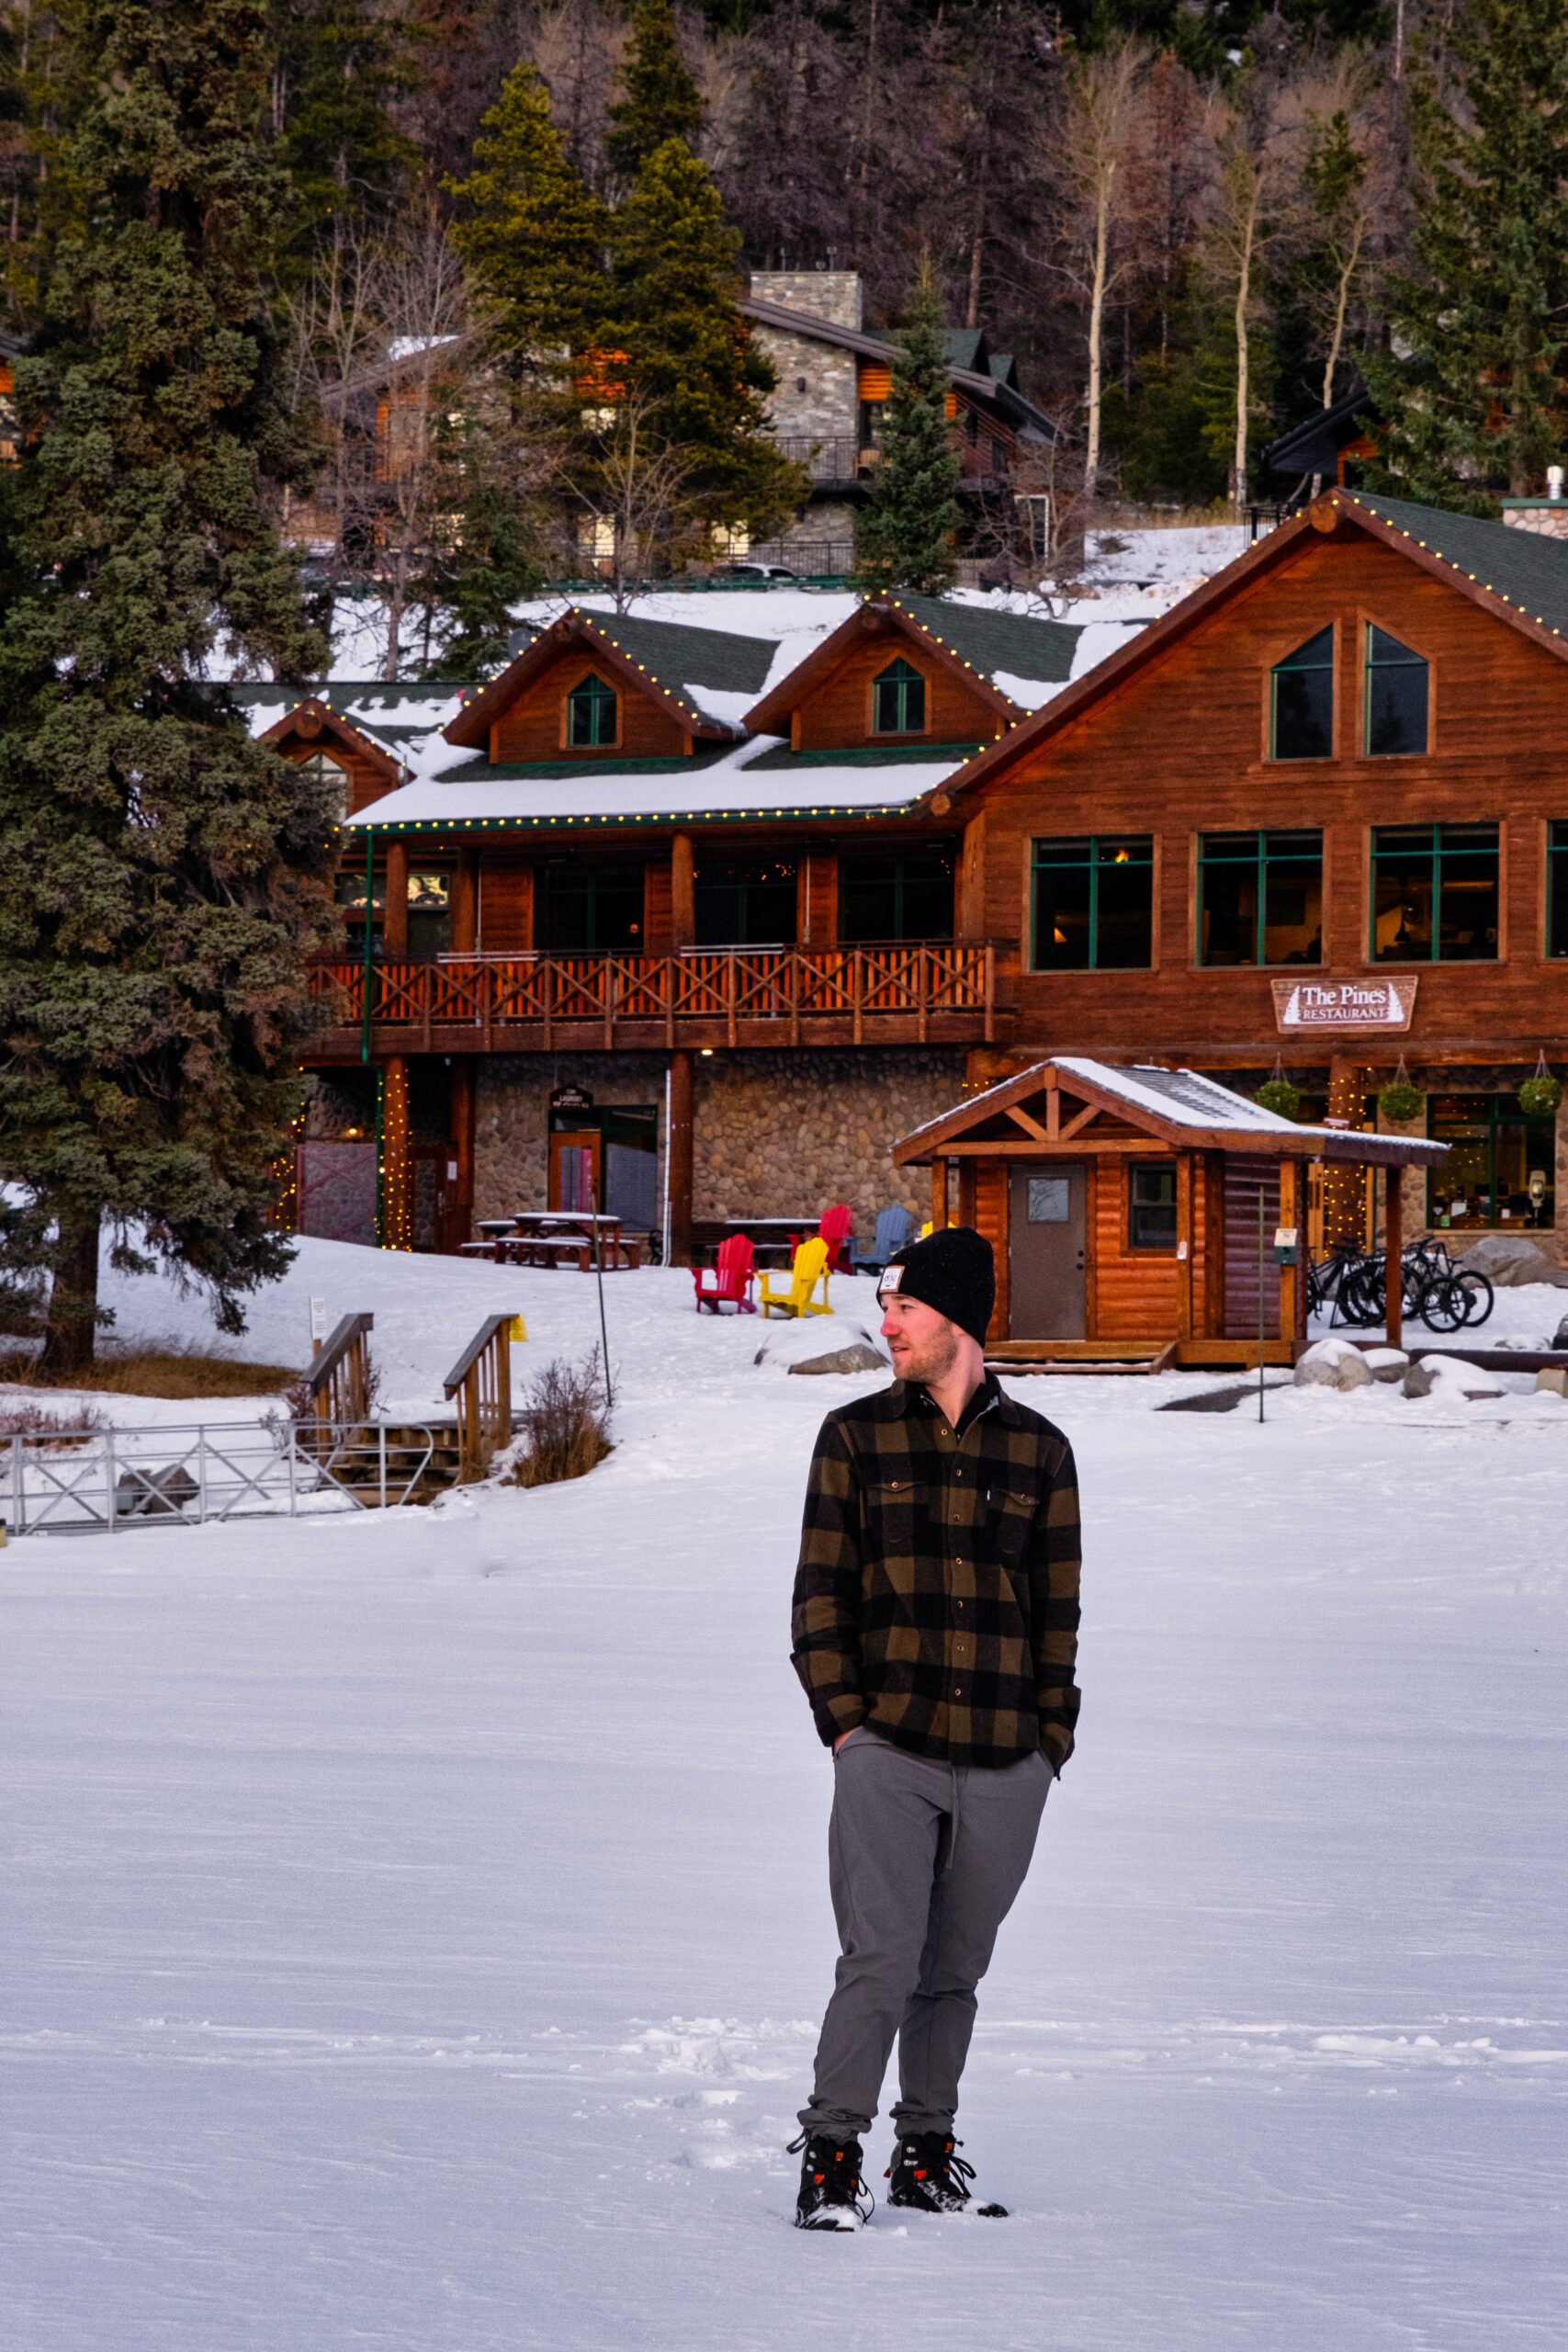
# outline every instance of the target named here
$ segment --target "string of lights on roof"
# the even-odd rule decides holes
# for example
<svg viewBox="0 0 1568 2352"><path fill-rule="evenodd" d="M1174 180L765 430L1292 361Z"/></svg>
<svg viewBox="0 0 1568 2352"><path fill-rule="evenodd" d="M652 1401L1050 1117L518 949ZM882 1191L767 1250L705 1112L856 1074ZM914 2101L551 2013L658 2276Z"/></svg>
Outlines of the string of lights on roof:
<svg viewBox="0 0 1568 2352"><path fill-rule="evenodd" d="M1484 593L1495 595L1503 602L1536 626L1549 630L1553 637L1561 638L1562 629L1546 623L1542 615L1529 613L1528 606L1519 604L1489 582L1481 582L1475 572L1465 571L1463 566L1425 539L1416 538L1413 533L1392 522L1372 503L1350 492L1352 503L1375 517L1388 528L1398 531L1400 536L1473 583L1482 585ZM1336 511L1340 511L1336 501Z"/></svg>
<svg viewBox="0 0 1568 2352"><path fill-rule="evenodd" d="M367 831L388 834L465 832L479 830L515 831L519 828L639 826L670 822L685 824L721 821L765 821L815 817L852 820L911 813L919 804L914 800L898 803L802 807L616 812L572 815L528 814L493 818L377 820L370 815L351 830L356 834ZM339 828L340 837L350 829Z"/></svg>

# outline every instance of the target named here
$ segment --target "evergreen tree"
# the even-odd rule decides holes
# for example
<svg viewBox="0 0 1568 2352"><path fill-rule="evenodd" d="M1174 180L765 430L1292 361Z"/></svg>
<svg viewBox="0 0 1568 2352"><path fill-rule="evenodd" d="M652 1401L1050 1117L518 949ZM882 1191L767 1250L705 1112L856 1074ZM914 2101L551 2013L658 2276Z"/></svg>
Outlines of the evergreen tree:
<svg viewBox="0 0 1568 2352"><path fill-rule="evenodd" d="M1423 184L1414 235L1414 270L1392 283L1387 306L1391 348L1371 357L1366 374L1381 413L1379 479L1393 492L1481 513L1495 512L1497 493L1539 491L1545 465L1562 450L1568 417L1568 14L1533 0L1470 0L1449 39L1449 67L1458 76L1460 104L1445 104L1428 65L1413 92L1413 132Z"/></svg>
<svg viewBox="0 0 1568 2352"><path fill-rule="evenodd" d="M169 1265L210 1288L221 1329L240 1329L242 1295L284 1270L291 1245L269 1226L270 1165L287 1148L300 1091L294 1060L310 1022L305 956L330 938L334 808L321 785L258 743L206 672L216 647L249 667L302 679L321 669L325 645L306 622L296 562L280 548L267 508L280 481L299 478L304 454L284 410L262 277L289 193L261 137L266 79L265 17L257 0L63 0L85 95L51 175L48 263L17 390L28 437L5 488L10 561L0 581L0 830L8 848L0 933L0 1171L28 1193L54 1227L46 1364L70 1374L93 1353L101 1223L107 1220L121 1266Z"/></svg>
<svg viewBox="0 0 1568 2352"><path fill-rule="evenodd" d="M580 353L591 339L604 300L604 258L609 232L608 217L570 164L550 116L548 91L537 71L526 62L513 68L483 121L468 177L446 183L448 192L470 208L451 233L472 282L494 312L494 339L518 367L536 372L558 356Z"/></svg>
<svg viewBox="0 0 1568 2352"><path fill-rule="evenodd" d="M492 443L481 424L466 421L459 428L464 447L454 455L455 470L466 487L452 532L436 548L415 593L420 603L445 615L447 633L423 674L466 681L484 676L504 662L512 624L511 605L545 586L540 532L529 500L502 476Z"/></svg>
<svg viewBox="0 0 1568 2352"><path fill-rule="evenodd" d="M404 16L365 0L284 0L270 26L270 98L292 190L293 244L303 249L333 218L383 209L398 197L421 168L420 153L395 119L398 104L420 85L419 30Z"/></svg>
<svg viewBox="0 0 1568 2352"><path fill-rule="evenodd" d="M928 266L922 271L908 325L898 340L871 495L860 516L856 531L857 584L872 594L904 588L921 594L941 595L956 579L955 541L961 517L955 493L961 466L947 413L949 384L945 362L943 318L933 276Z"/></svg>
<svg viewBox="0 0 1568 2352"><path fill-rule="evenodd" d="M645 439L681 452L683 462L683 500L690 513L713 526L745 526L757 537L774 526L807 495L803 470L785 459L768 433L764 401L776 379L735 304L739 235L728 224L712 175L680 139L670 139L650 156L615 220L613 287L604 342L623 380L621 389L640 409Z"/></svg>
<svg viewBox="0 0 1568 2352"><path fill-rule="evenodd" d="M699 89L681 53L672 0L638 0L633 15L631 39L622 73L623 96L610 107L610 127L605 139L605 161L613 176L623 186L632 183L656 152L672 138L693 145L701 130L705 110Z"/></svg>

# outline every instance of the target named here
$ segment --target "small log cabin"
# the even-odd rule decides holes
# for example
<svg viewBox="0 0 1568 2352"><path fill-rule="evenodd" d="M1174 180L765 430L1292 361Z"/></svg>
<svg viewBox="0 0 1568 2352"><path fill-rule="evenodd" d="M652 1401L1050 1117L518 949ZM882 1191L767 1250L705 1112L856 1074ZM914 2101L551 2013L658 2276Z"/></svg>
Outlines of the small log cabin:
<svg viewBox="0 0 1568 2352"><path fill-rule="evenodd" d="M1396 1265L1401 1247L1399 1170L1440 1163L1450 1148L1441 1142L1299 1125L1193 1071L1064 1057L1040 1063L961 1103L901 1139L894 1153L898 1166L931 1169L933 1222L956 1213L992 1242L998 1288L987 1352L999 1362L1117 1361L1153 1367L1258 1363L1292 1363L1306 1340L1304 1251L1305 1174L1310 1162L1388 1170L1390 1212L1386 1244ZM1391 1284L1396 1340L1400 1283Z"/></svg>
<svg viewBox="0 0 1568 2352"><path fill-rule="evenodd" d="M1525 1111L1520 1082L1568 1057L1568 544L1545 534L1332 489L1150 625L1084 628L958 600L812 604L832 624L801 633L799 598L748 597L743 630L572 610L536 634L499 678L466 693L434 685L246 688L254 724L286 757L328 760L344 773L343 949L318 975L324 1012L297 1204L307 1228L455 1248L477 1216L568 1204L578 1182L687 1251L734 1216L796 1216L845 1198L863 1231L890 1198L919 1205L892 1144L962 1094L1063 1057L1184 1065L1252 1095L1277 1064L1298 1089L1303 1120L1388 1133L1378 1093L1404 1067L1421 1107L1397 1128L1451 1147L1404 1170L1405 1229L1524 1231L1559 1257L1568 1219L1568 1117ZM1382 1211L1363 1164L1316 1162L1303 1217L1314 1248L1342 1233L1371 1240Z"/></svg>

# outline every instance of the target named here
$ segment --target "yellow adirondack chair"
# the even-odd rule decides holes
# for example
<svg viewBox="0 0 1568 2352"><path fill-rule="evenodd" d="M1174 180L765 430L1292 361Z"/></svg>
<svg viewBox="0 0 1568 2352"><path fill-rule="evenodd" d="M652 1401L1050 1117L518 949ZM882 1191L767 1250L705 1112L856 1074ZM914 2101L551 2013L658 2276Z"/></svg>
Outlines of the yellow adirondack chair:
<svg viewBox="0 0 1568 2352"><path fill-rule="evenodd" d="M818 1237L803 1241L795 1251L787 1289L774 1290L771 1274L762 1274L757 1299L765 1318L773 1311L795 1317L830 1313L828 1296L828 1244ZM819 1282L823 1293L820 1304L814 1303L813 1294Z"/></svg>

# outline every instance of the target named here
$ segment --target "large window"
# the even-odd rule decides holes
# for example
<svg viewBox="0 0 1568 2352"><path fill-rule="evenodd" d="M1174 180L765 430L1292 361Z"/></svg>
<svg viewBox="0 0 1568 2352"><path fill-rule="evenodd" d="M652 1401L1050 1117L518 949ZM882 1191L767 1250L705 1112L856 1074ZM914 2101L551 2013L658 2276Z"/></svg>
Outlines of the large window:
<svg viewBox="0 0 1568 2352"><path fill-rule="evenodd" d="M1488 960L1498 955L1499 831L1495 823L1448 824L1376 828L1373 832L1372 958L1378 962Z"/></svg>
<svg viewBox="0 0 1568 2352"><path fill-rule="evenodd" d="M954 855L951 845L940 844L926 848L843 856L840 862L839 934L844 943L951 938L953 933Z"/></svg>
<svg viewBox="0 0 1568 2352"><path fill-rule="evenodd" d="M590 673L571 690L567 699L567 743L570 748L597 748L614 746L617 736L617 697L613 688L596 673Z"/></svg>
<svg viewBox="0 0 1568 2352"><path fill-rule="evenodd" d="M1331 626L1313 637L1275 666L1271 673L1270 757L1280 761L1331 758L1333 751L1334 630Z"/></svg>
<svg viewBox="0 0 1568 2352"><path fill-rule="evenodd" d="M410 957L427 960L449 951L451 926L451 875L446 872L425 869L410 873L408 879L408 934Z"/></svg>
<svg viewBox="0 0 1568 2352"><path fill-rule="evenodd" d="M1131 1250L1174 1250L1177 1241L1176 1170L1173 1164L1133 1161L1128 1163L1128 1246Z"/></svg>
<svg viewBox="0 0 1568 2352"><path fill-rule="evenodd" d="M900 657L876 676L873 683L873 730L879 735L922 733L926 723L926 682L919 673Z"/></svg>
<svg viewBox="0 0 1568 2352"><path fill-rule="evenodd" d="M1552 820L1548 827L1546 934L1547 953L1551 957L1568 957L1568 820Z"/></svg>
<svg viewBox="0 0 1568 2352"><path fill-rule="evenodd" d="M1316 965L1322 962L1322 836L1318 831L1272 831L1207 834L1200 840L1198 962L1215 967Z"/></svg>
<svg viewBox="0 0 1568 2352"><path fill-rule="evenodd" d="M694 878L695 941L701 946L760 945L793 943L796 935L796 869L793 861L778 859L745 861L705 861L696 867Z"/></svg>
<svg viewBox="0 0 1568 2352"><path fill-rule="evenodd" d="M623 954L642 952L645 898L641 866L562 860L546 865L540 876L539 937L541 947L553 953Z"/></svg>
<svg viewBox="0 0 1568 2352"><path fill-rule="evenodd" d="M1423 658L1378 628L1369 625L1366 631L1364 728L1366 752L1372 756L1404 756L1425 753L1427 748L1428 700L1428 668Z"/></svg>
<svg viewBox="0 0 1568 2352"><path fill-rule="evenodd" d="M1153 849L1150 835L1038 840L1032 851L1032 969L1148 968L1152 961Z"/></svg>
<svg viewBox="0 0 1568 2352"><path fill-rule="evenodd" d="M1555 1120L1526 1118L1520 1112L1516 1093L1428 1097L1428 1133L1450 1145L1447 1161L1428 1173L1428 1221L1434 1227L1461 1232L1486 1227L1551 1227L1554 1216ZM1536 1179L1536 1198L1531 1196L1531 1178Z"/></svg>

